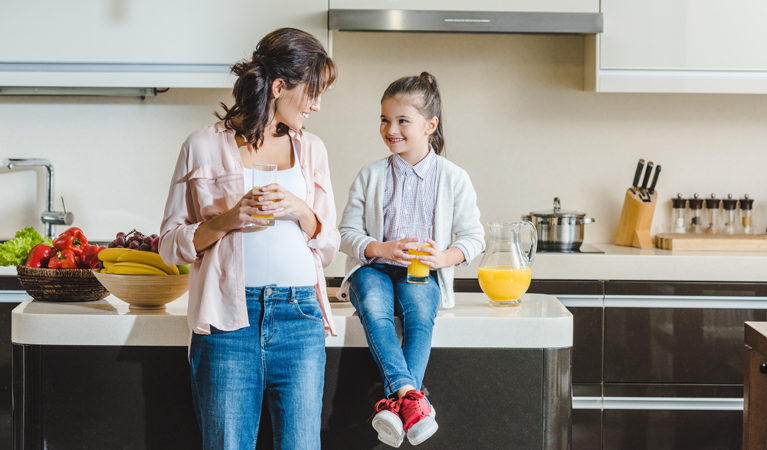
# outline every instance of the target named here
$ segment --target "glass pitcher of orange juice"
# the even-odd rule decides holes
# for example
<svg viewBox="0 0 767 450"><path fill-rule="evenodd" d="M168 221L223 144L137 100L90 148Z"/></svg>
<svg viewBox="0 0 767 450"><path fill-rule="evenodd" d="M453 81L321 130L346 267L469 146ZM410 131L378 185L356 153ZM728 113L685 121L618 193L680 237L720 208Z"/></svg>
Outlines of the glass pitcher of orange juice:
<svg viewBox="0 0 767 450"><path fill-rule="evenodd" d="M489 238L488 245L479 267L478 278L481 289L489 297L491 306L514 306L519 304L521 296L527 291L531 281L531 267L537 245L537 232L532 222L501 223L493 222L488 224ZM531 238L530 249L524 252L520 243L520 234L521 230L529 230Z"/></svg>

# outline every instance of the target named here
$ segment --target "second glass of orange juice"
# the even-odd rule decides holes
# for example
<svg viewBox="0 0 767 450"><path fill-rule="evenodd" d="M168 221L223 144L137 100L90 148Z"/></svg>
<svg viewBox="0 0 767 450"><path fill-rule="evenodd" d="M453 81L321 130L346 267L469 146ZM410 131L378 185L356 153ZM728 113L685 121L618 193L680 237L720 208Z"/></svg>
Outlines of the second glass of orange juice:
<svg viewBox="0 0 767 450"><path fill-rule="evenodd" d="M428 253L417 248L423 247L429 247L430 245L425 238L431 239L431 233L432 227L428 226L423 226L411 225L406 227L404 231L405 237L414 238L418 238L418 242L413 243L416 249L408 249L409 255L428 255ZM410 260L410 264L407 268L407 276L406 281L409 283L424 284L428 283L430 267L414 258Z"/></svg>
<svg viewBox="0 0 767 450"><path fill-rule="evenodd" d="M252 187L257 190L264 186L275 183L276 181L277 164L254 164L252 168ZM264 226L274 226L274 216L270 212L269 214L254 214L253 217L261 219L267 219L269 222ZM257 199L259 195L258 192L254 195Z"/></svg>

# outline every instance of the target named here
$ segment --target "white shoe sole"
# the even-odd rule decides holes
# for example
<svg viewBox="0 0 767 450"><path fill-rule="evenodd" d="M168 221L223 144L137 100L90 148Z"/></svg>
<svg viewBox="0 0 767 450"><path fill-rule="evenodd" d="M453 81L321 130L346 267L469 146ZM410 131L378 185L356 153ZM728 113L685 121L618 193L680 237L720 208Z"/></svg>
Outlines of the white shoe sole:
<svg viewBox="0 0 767 450"><path fill-rule="evenodd" d="M390 411L384 410L376 414L372 420L372 426L378 433L378 439L383 443L394 448L398 448L401 444L405 435L402 422L398 415Z"/></svg>
<svg viewBox="0 0 767 450"><path fill-rule="evenodd" d="M407 432L407 437L411 445L416 446L428 439L438 430L438 425L433 415L429 415L412 426Z"/></svg>

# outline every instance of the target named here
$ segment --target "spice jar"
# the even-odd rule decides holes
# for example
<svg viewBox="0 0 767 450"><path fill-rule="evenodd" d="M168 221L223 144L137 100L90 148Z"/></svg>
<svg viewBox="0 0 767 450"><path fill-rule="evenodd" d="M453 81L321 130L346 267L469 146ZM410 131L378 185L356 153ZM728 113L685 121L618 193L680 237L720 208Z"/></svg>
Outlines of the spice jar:
<svg viewBox="0 0 767 450"><path fill-rule="evenodd" d="M681 193L678 193L676 198L672 198L672 218L671 233L686 233L685 208L687 200L683 198Z"/></svg>
<svg viewBox="0 0 767 450"><path fill-rule="evenodd" d="M741 222L742 232L746 234L752 234L753 232L752 217L753 199L750 199L748 194L745 194L743 198L739 200L741 215Z"/></svg>
<svg viewBox="0 0 767 450"><path fill-rule="evenodd" d="M722 200L723 214L723 232L727 234L736 234L736 212L737 199L732 199L732 194L728 194L727 198Z"/></svg>
<svg viewBox="0 0 767 450"><path fill-rule="evenodd" d="M702 213L703 199L700 199L697 193L695 193L692 198L688 199L689 216L688 227L688 232L693 233L701 233L703 230L703 222Z"/></svg>
<svg viewBox="0 0 767 450"><path fill-rule="evenodd" d="M720 200L716 198L716 194L712 193L709 198L705 199L704 227L704 231L711 234L719 232L719 210Z"/></svg>

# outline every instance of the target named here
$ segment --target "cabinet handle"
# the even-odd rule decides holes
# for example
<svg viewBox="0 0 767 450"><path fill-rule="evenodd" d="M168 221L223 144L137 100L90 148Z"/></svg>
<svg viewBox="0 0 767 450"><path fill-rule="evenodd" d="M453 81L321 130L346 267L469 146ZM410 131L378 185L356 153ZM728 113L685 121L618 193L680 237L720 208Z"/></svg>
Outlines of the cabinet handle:
<svg viewBox="0 0 767 450"><path fill-rule="evenodd" d="M765 374L767 374L767 363L761 363L759 369L760 373Z"/></svg>

